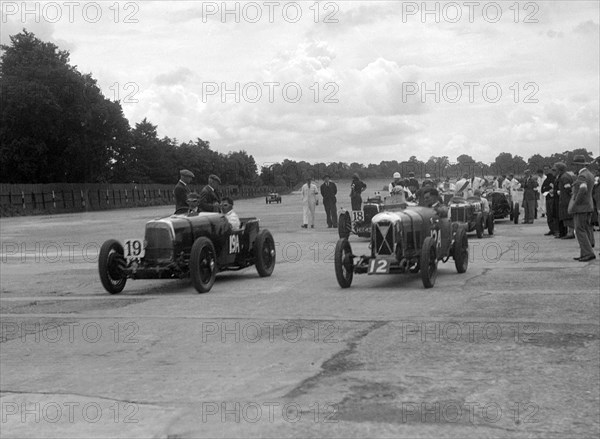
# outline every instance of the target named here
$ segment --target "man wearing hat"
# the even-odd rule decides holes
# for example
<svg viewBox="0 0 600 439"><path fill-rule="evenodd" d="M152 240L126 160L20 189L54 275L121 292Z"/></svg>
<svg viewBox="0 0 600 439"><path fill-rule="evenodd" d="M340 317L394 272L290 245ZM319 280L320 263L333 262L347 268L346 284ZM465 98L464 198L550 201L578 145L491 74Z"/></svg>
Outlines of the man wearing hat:
<svg viewBox="0 0 600 439"><path fill-rule="evenodd" d="M217 191L221 181L219 177L211 173L208 178L208 184L202 189L200 193L199 210L206 212L221 212L220 208L221 198Z"/></svg>
<svg viewBox="0 0 600 439"><path fill-rule="evenodd" d="M194 178L194 174L190 171L186 169L182 169L180 172L180 179L175 187L174 192L175 199L176 205L176 214L187 213L189 208L187 198L191 191L188 185L192 180Z"/></svg>
<svg viewBox="0 0 600 439"><path fill-rule="evenodd" d="M523 224L533 224L534 220L536 204L536 195L537 197L536 189L538 186L538 182L537 178L532 177L531 172L528 168L524 172L525 175L522 186L524 191L523 194L523 199L524 219Z"/></svg>
<svg viewBox="0 0 600 439"><path fill-rule="evenodd" d="M575 232L580 248L580 256L573 259L583 262L591 261L597 257L593 254L594 239L593 230L591 222L592 214L594 209L592 195L592 190L594 183L594 176L585 166L591 163L586 162L584 155L575 155L572 163L575 167L577 171L577 176L572 186L572 194L567 211L573 215Z"/></svg>
<svg viewBox="0 0 600 439"><path fill-rule="evenodd" d="M559 223L559 238L564 239L575 239L574 230L573 218L572 214L568 212L568 207L572 193L572 186L574 179L571 174L567 171L567 167L565 163L561 162L555 162L554 167L557 171L556 183L555 186L558 199L557 208Z"/></svg>
<svg viewBox="0 0 600 439"><path fill-rule="evenodd" d="M320 186L320 191L323 198L323 203L326 215L326 219L328 228L337 228L337 214L336 201L337 187L334 183L330 181L330 176L326 174L324 177L324 183Z"/></svg>
<svg viewBox="0 0 600 439"><path fill-rule="evenodd" d="M415 173L413 172L409 172L409 177L405 182L404 187L408 189L412 194L416 193L420 186L418 181L415 177Z"/></svg>

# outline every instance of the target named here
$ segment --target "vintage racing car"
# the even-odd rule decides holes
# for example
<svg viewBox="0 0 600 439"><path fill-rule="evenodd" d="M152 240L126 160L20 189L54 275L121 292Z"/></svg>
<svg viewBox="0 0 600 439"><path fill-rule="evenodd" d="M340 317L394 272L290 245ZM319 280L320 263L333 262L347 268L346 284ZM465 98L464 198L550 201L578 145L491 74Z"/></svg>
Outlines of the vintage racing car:
<svg viewBox="0 0 600 439"><path fill-rule="evenodd" d="M520 211L520 207L518 202L513 203L510 193L507 191L499 189L499 190L488 191L485 195L490 204L490 209L495 219L502 219L507 217L516 224L518 224L519 215Z"/></svg>
<svg viewBox="0 0 600 439"><path fill-rule="evenodd" d="M403 207L407 204L396 203L388 197L383 211L373 217L371 226L370 255L357 256L353 254L349 240L344 237L339 239L336 245L334 256L335 273L339 285L343 288L350 287L354 273L383 274L395 273L420 272L424 288L430 288L436 283L438 261L446 262L452 256L456 270L460 273L466 272L468 265L468 256L469 252L466 225L439 216L434 208L414 206Z"/></svg>
<svg viewBox="0 0 600 439"><path fill-rule="evenodd" d="M342 207L338 219L338 234L340 238L348 238L351 233L355 234L361 237L369 237L371 234L371 219L383 209L384 202L379 192L375 192L373 196L368 198L362 205L362 210L353 210L349 211L343 208Z"/></svg>
<svg viewBox="0 0 600 439"><path fill-rule="evenodd" d="M493 235L494 229L494 219L493 215L489 214L487 216L483 214L481 199L477 197L464 198L460 197L453 197L449 203L451 221L465 223L466 225L467 232L471 232L475 229L477 238L482 238L485 229L487 229L489 235Z"/></svg>
<svg viewBox="0 0 600 439"><path fill-rule="evenodd" d="M282 198L278 193L272 192L267 195L265 199L266 203L267 204L276 203L280 203L282 202Z"/></svg>
<svg viewBox="0 0 600 439"><path fill-rule="evenodd" d="M99 273L102 284L109 293L114 294L122 291L128 278L141 279L183 278L190 276L194 287L200 293L208 292L213 286L217 272L225 270L238 270L254 265L260 277L271 276L276 262L275 244L271 234L267 229L259 230L259 220L255 218L241 218L241 229L233 229L224 215L219 213L203 212L179 215L153 220L146 223L144 240L134 239L126 240L123 245L115 239L107 240L101 247L99 255Z"/></svg>

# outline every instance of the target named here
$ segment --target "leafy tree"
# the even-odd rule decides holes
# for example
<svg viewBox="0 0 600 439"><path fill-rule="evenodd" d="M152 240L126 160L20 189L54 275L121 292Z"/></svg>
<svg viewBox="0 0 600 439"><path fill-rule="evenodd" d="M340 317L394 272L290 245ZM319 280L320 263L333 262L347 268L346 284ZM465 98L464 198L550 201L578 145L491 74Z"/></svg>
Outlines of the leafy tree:
<svg viewBox="0 0 600 439"><path fill-rule="evenodd" d="M1 181L14 183L25 182L102 182L111 178L113 165L121 156L127 144L129 125L118 102L112 102L104 97L91 74L82 74L69 64L69 52L60 50L54 44L41 41L32 33L24 31L9 38L12 44L0 46L4 52L0 59L0 89L2 93L2 107L0 111L0 164L3 170Z"/></svg>

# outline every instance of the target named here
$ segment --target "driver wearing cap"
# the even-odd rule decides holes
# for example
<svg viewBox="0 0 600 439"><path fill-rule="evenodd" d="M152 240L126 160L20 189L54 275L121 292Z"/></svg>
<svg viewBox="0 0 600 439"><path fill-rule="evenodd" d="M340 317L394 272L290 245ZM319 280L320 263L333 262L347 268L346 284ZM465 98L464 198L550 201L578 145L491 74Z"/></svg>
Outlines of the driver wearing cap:
<svg viewBox="0 0 600 439"><path fill-rule="evenodd" d="M208 184L202 189L200 193L199 206L199 211L210 212L220 212L221 210L220 206L221 198L218 192L217 193L221 181L219 177L213 174L208 177Z"/></svg>

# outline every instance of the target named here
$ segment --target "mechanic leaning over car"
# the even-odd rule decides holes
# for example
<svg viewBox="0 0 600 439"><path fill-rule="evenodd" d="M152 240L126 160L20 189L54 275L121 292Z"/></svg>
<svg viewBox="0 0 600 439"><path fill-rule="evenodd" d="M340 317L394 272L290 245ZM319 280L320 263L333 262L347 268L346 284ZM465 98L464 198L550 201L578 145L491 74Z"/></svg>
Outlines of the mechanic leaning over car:
<svg viewBox="0 0 600 439"><path fill-rule="evenodd" d="M175 198L176 206L175 214L183 214L188 212L189 206L187 199L191 191L188 185L192 180L195 176L192 172L186 169L182 169L180 172L180 179L175 187L173 192Z"/></svg>
<svg viewBox="0 0 600 439"><path fill-rule="evenodd" d="M210 212L220 212L221 210L220 203L221 205L221 198L218 189L221 182L220 178L212 173L208 178L208 184L201 190L200 194L199 207L199 211Z"/></svg>

